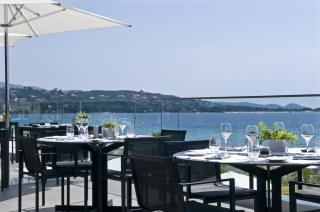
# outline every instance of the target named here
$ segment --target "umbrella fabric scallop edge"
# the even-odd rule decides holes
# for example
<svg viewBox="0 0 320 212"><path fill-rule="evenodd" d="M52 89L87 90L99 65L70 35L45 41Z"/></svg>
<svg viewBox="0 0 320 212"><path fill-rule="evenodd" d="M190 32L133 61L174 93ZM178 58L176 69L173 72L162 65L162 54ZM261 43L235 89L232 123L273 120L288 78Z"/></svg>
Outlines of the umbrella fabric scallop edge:
<svg viewBox="0 0 320 212"><path fill-rule="evenodd" d="M93 29L97 28L118 27L122 26L127 27L132 27L130 25L120 21L95 14L87 11L72 7L63 5L57 2L49 0L0 0L0 38L2 41L0 45L4 46L5 83L5 100L4 110L6 114L6 130L9 130L10 117L9 108L10 99L9 98L9 93L10 89L9 84L9 46L13 46L18 42L25 38L47 34L71 31ZM6 181L4 187L8 187L9 173L9 166L5 165L6 169L4 172L8 175L4 180ZM9 149L9 137L6 135L5 142ZM4 162L9 164L9 162L9 155L8 160Z"/></svg>

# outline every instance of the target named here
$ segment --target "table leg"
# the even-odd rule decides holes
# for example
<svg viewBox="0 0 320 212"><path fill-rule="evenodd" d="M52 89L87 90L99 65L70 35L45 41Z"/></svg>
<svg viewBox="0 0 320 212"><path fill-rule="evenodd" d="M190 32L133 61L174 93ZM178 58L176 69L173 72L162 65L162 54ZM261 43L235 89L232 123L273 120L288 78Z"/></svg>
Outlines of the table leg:
<svg viewBox="0 0 320 212"><path fill-rule="evenodd" d="M281 190L282 192L281 185L281 176L277 177L274 177L272 180L272 211L282 212L282 205Z"/></svg>
<svg viewBox="0 0 320 212"><path fill-rule="evenodd" d="M256 210L259 212L267 212L268 210L266 203L267 203L266 194L266 179L262 177L257 176L257 197L256 201L257 201L256 205Z"/></svg>
<svg viewBox="0 0 320 212"><path fill-rule="evenodd" d="M260 212L267 212L268 210L266 194L266 190L267 172L266 170L254 165L250 165L246 164L247 165L241 164L229 164L231 165L242 170L247 172L252 175L256 176L257 180L257 195L255 207L255 211Z"/></svg>
<svg viewBox="0 0 320 212"><path fill-rule="evenodd" d="M99 168L98 167L98 155L94 153L92 155L92 174L91 172L92 178L92 205L94 208L98 206L98 194L97 190L99 186L98 185L98 178L97 173Z"/></svg>

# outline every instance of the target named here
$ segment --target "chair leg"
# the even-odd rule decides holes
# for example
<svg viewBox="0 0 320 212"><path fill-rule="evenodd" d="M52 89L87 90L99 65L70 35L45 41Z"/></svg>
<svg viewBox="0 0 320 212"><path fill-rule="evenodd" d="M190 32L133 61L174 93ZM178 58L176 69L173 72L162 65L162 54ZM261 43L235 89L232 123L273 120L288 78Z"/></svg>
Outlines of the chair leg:
<svg viewBox="0 0 320 212"><path fill-rule="evenodd" d="M42 206L46 205L45 204L45 191L46 179L41 179L42 193Z"/></svg>
<svg viewBox="0 0 320 212"><path fill-rule="evenodd" d="M67 177L67 202L68 210L69 212L70 200L70 177Z"/></svg>
<svg viewBox="0 0 320 212"><path fill-rule="evenodd" d="M127 211L131 211L130 210L132 206L132 180L130 177L127 181Z"/></svg>
<svg viewBox="0 0 320 212"><path fill-rule="evenodd" d="M62 176L61 181L61 205L64 205L64 198L65 200L64 196L65 192L64 191L64 179Z"/></svg>
<svg viewBox="0 0 320 212"><path fill-rule="evenodd" d="M84 211L87 212L88 210L87 205L88 207L88 177L87 175L84 179Z"/></svg>
<svg viewBox="0 0 320 212"><path fill-rule="evenodd" d="M19 170L18 187L18 212L21 212L22 208L22 184L23 172L23 168L22 155L19 151Z"/></svg>
<svg viewBox="0 0 320 212"><path fill-rule="evenodd" d="M258 211L258 201L256 196L253 200L254 200L254 210L255 212Z"/></svg>
<svg viewBox="0 0 320 212"><path fill-rule="evenodd" d="M126 183L124 179L122 177L121 182L121 206L122 210L120 211L125 212L126 210Z"/></svg>
<svg viewBox="0 0 320 212"><path fill-rule="evenodd" d="M35 211L38 212L39 212L39 176L36 176L35 178L36 188L36 192L35 196L36 194L35 203Z"/></svg>
<svg viewBox="0 0 320 212"><path fill-rule="evenodd" d="M254 185L254 179L253 174L249 174L249 188L252 189L253 189Z"/></svg>
<svg viewBox="0 0 320 212"><path fill-rule="evenodd" d="M297 207L295 193L295 186L294 182L290 181L289 184L289 211L292 212L297 212Z"/></svg>

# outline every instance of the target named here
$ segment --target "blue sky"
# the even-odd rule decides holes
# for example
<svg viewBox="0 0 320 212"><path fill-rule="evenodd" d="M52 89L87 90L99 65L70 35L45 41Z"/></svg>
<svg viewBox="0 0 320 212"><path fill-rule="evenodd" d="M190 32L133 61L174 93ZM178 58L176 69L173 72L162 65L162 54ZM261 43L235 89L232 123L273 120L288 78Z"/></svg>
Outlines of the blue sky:
<svg viewBox="0 0 320 212"><path fill-rule="evenodd" d="M315 0L187 0L62 0L63 3L133 24L133 28L112 28L54 34L26 40L20 43L10 51L11 69L11 82L19 84L34 85L46 88L77 89L90 90L94 89L113 90L121 89L140 90L170 94L186 97L203 96L283 94L306 93L320 93L320 41L320 2Z"/></svg>

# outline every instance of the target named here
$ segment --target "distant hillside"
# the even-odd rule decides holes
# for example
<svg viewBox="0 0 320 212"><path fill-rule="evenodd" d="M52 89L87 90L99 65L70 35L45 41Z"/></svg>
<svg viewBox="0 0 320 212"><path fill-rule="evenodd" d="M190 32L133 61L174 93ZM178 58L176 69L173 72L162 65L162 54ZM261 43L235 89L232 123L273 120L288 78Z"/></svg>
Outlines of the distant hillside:
<svg viewBox="0 0 320 212"><path fill-rule="evenodd" d="M115 91L99 90L84 91L78 90L68 90L64 91L59 89L48 90L37 87L27 87L19 85L11 86L10 96L12 104L11 109L12 113L65 112L76 112L80 110L88 112L160 112L163 107L163 112L242 112L265 111L304 111L312 109L295 104L289 104L285 106L274 104L258 104L247 102L239 102L235 103L225 102L214 102L206 100L185 99L170 95L165 95L158 93L153 93L141 91L119 90ZM0 95L4 95L4 89L0 84ZM161 106L161 99L163 103Z"/></svg>
<svg viewBox="0 0 320 212"><path fill-rule="evenodd" d="M26 86L15 84L11 84L10 82L10 88L18 88L22 89L28 87L32 87L34 89L39 89L43 90L45 89L35 86ZM5 83L4 82L0 82L0 88L4 88L5 87Z"/></svg>

